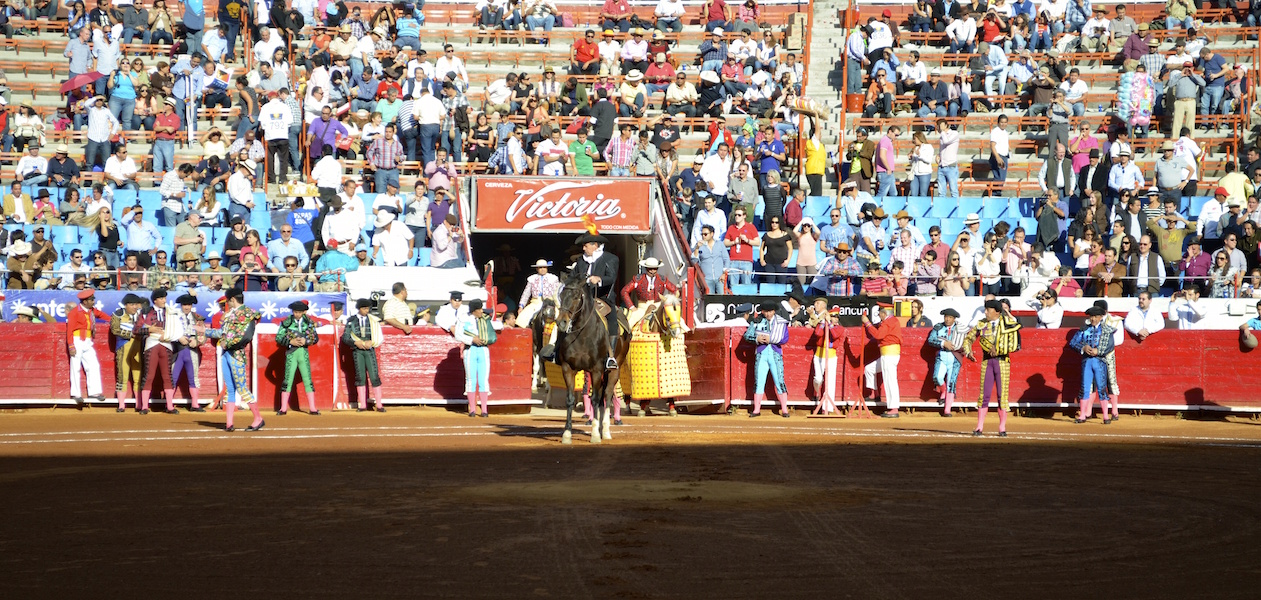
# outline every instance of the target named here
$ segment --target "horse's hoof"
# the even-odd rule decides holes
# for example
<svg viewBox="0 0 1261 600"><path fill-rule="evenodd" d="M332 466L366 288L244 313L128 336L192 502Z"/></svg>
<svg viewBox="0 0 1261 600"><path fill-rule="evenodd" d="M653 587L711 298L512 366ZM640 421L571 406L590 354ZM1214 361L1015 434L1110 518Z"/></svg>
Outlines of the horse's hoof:
<svg viewBox="0 0 1261 600"><path fill-rule="evenodd" d="M572 444L572 435L570 431L567 430L562 433L561 444Z"/></svg>
<svg viewBox="0 0 1261 600"><path fill-rule="evenodd" d="M641 418L646 416L646 411L642 409L637 410L637 417L641 417Z"/></svg>
<svg viewBox="0 0 1261 600"><path fill-rule="evenodd" d="M600 433L598 429L593 429L591 433L590 440L592 444L598 444L602 443L602 439Z"/></svg>

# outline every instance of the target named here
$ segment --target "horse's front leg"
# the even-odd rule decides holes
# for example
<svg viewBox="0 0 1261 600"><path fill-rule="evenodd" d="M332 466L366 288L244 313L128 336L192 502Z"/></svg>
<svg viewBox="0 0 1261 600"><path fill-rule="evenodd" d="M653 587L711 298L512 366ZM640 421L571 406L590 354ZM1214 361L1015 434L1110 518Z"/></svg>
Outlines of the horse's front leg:
<svg viewBox="0 0 1261 600"><path fill-rule="evenodd" d="M575 400L575 396L573 388L574 372L566 366L562 371L563 378L566 386L566 420L561 442L564 444L570 444L572 439L572 417Z"/></svg>
<svg viewBox="0 0 1261 600"><path fill-rule="evenodd" d="M606 380L605 376L593 377L591 381L591 401L593 408L592 412L593 416L591 432L591 443L597 444L602 442L601 428L603 419L607 418L606 404L604 390Z"/></svg>

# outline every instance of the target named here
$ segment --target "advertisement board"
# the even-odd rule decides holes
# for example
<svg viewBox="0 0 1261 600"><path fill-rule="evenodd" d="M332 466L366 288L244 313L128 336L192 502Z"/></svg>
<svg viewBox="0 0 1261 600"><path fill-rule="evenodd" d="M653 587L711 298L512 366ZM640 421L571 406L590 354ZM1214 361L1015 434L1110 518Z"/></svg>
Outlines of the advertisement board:
<svg viewBox="0 0 1261 600"><path fill-rule="evenodd" d="M578 233L585 230L583 218L590 215L603 233L650 233L650 200L655 179L649 178L569 178L480 176L475 178L473 185L475 215L473 229L478 232L559 232Z"/></svg>

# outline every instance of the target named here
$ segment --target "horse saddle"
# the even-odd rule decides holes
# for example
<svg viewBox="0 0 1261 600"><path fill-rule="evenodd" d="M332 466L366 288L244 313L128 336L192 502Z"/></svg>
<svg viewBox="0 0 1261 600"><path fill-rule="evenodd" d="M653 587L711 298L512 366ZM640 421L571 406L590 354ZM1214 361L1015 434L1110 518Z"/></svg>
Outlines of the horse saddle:
<svg viewBox="0 0 1261 600"><path fill-rule="evenodd" d="M610 313L615 313L617 322L620 327L622 332L629 332L630 328L625 311L615 309L615 307L609 304L604 300L600 298L595 298L595 308L602 321L606 322L607 318Z"/></svg>

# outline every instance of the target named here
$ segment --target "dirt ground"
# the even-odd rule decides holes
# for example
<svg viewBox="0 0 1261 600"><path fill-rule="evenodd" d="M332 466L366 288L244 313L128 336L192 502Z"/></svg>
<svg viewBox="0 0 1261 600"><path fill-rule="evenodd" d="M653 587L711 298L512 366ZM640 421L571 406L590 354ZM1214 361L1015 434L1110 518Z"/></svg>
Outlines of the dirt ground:
<svg viewBox="0 0 1261 600"><path fill-rule="evenodd" d="M996 438L993 413L984 438L971 438L975 416L912 415L895 421L726 416L629 417L612 440L595 447L581 425L570 448L558 443L563 416L555 411L477 419L432 408L392 408L386 413L269 416L262 433L222 432L222 413L141 416L98 408L83 412L38 410L0 414L0 483L6 511L0 531L0 598L179 597L704 598L1256 598L1261 542L1261 423L1240 417L1210 422L1128 416L1114 424L1074 424L1063 418L1011 418L1011 438Z"/></svg>

